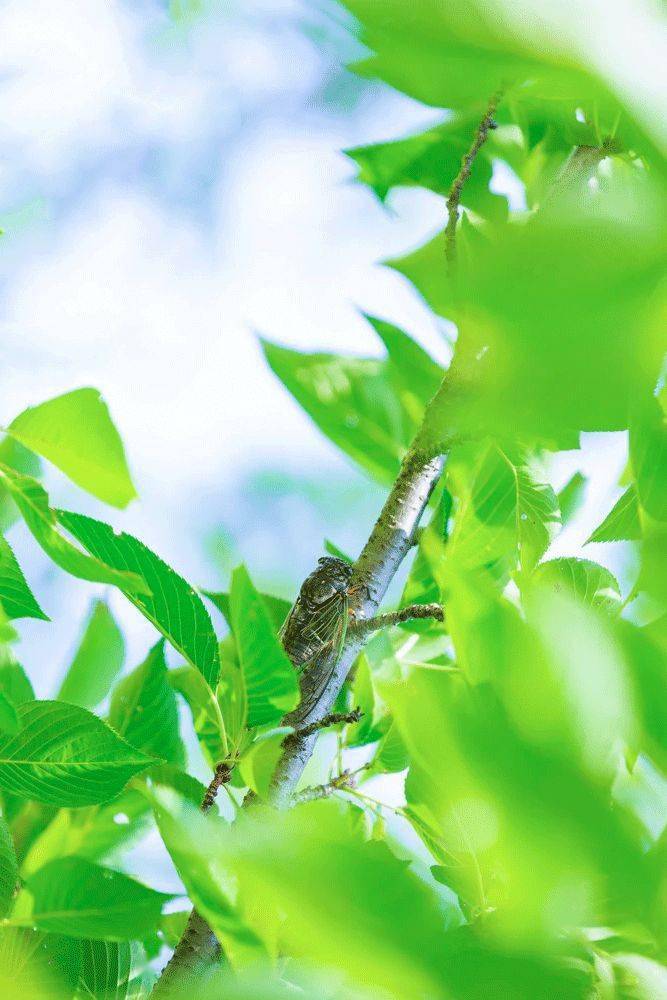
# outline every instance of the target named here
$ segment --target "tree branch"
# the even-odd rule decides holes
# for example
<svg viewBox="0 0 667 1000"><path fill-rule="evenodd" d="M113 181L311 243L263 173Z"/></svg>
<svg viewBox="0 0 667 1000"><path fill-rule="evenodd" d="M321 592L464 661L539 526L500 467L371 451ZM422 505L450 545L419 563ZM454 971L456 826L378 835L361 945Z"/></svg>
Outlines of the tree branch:
<svg viewBox="0 0 667 1000"><path fill-rule="evenodd" d="M448 217L445 232L445 253L449 274L453 273L456 262L456 231L458 220L458 212L463 188L470 175L473 164L490 131L496 128L494 117L497 107L502 95L502 91L498 91L492 97L474 135L471 146L462 158L460 169L451 187L446 204L448 212Z"/></svg>
<svg viewBox="0 0 667 1000"><path fill-rule="evenodd" d="M399 610L382 614L369 619L363 619L353 622L348 629L356 638L365 639L373 632L413 620L424 619L433 619L444 622L444 611L441 605L436 603L428 604L413 604Z"/></svg>
<svg viewBox="0 0 667 1000"><path fill-rule="evenodd" d="M315 786L310 786L295 794L292 799L292 804L297 804L330 797L337 791L343 790L355 787L355 775L351 772L347 770L333 778L327 783Z"/></svg>

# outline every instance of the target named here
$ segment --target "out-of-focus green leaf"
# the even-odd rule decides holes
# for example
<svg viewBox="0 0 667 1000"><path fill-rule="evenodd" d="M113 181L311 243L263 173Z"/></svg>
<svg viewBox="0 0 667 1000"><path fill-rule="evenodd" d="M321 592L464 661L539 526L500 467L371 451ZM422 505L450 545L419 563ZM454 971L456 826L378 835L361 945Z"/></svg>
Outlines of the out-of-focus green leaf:
<svg viewBox="0 0 667 1000"><path fill-rule="evenodd" d="M340 559L350 565L354 564L354 559L341 550L336 544L329 539L324 539L324 550L330 555Z"/></svg>
<svg viewBox="0 0 667 1000"><path fill-rule="evenodd" d="M101 720L83 708L53 701L25 702L18 710L22 728L16 736L0 734L0 788L13 794L56 806L79 806L103 802L118 794L132 776L155 762L154 758L137 751L119 737Z"/></svg>
<svg viewBox="0 0 667 1000"><path fill-rule="evenodd" d="M248 709L248 726L255 726L275 723L287 712L297 706L299 699L299 686L296 672L277 638L269 614L244 567L238 567L232 575L230 599L230 610L239 659L246 688Z"/></svg>
<svg viewBox="0 0 667 1000"><path fill-rule="evenodd" d="M281 727L261 735L253 743L240 759L239 765L240 773L246 785L262 798L266 798L275 769L282 752L282 745L285 738L293 730L289 727Z"/></svg>
<svg viewBox="0 0 667 1000"><path fill-rule="evenodd" d="M39 458L16 441L7 436L0 443L0 465L5 465L17 471L33 477L39 477L41 466ZM4 480L0 480L0 531L5 532L17 521L20 515Z"/></svg>
<svg viewBox="0 0 667 1000"><path fill-rule="evenodd" d="M642 724L642 738L646 743L638 741L634 749L648 751L663 767L667 766L667 668L667 628L664 621L659 621L650 626L639 628L629 622L620 620L617 624L618 635L630 667L630 674L635 698L638 705Z"/></svg>
<svg viewBox="0 0 667 1000"><path fill-rule="evenodd" d="M587 485L587 479L581 472L576 472L570 479L558 494L558 504L560 509L561 519L563 526L567 525L576 515L583 503Z"/></svg>
<svg viewBox="0 0 667 1000"><path fill-rule="evenodd" d="M620 604L620 591L618 583L613 574L603 566L589 560L567 557L547 561L537 567L531 581L531 585L546 587L557 593L569 593L585 605L610 611L617 610Z"/></svg>
<svg viewBox="0 0 667 1000"><path fill-rule="evenodd" d="M200 597L188 583L139 540L125 533L117 533L107 524L82 515L58 510L58 521L92 556L119 571L129 570L145 582L150 596L124 590L125 594L185 658L200 671L209 684L216 685L220 668L217 639L208 613Z"/></svg>
<svg viewBox="0 0 667 1000"><path fill-rule="evenodd" d="M108 721L112 728L135 748L147 754L162 758L172 764L183 765L185 757L184 748L179 734L178 717L175 693L167 678L167 666L164 656L164 640L160 640L151 650L141 665L120 681L113 692Z"/></svg>
<svg viewBox="0 0 667 1000"><path fill-rule="evenodd" d="M96 865L81 858L71 857L53 861L30 876L25 885L32 898L31 913L24 918L30 925L42 930L74 937L114 941L127 941L148 934L157 927L163 905L172 897L154 890L119 872Z"/></svg>
<svg viewBox="0 0 667 1000"><path fill-rule="evenodd" d="M425 404L434 390L429 388L424 393L424 384L431 385L433 362L430 370L422 351L400 330L373 318L372 323L390 348L389 358L384 360L350 357L322 353L306 354L263 341L262 346L270 367L325 435L354 460L382 482L391 482L397 474L401 459L420 422ZM420 372L419 379L408 384L405 375L401 376L401 365L406 361Z"/></svg>
<svg viewBox="0 0 667 1000"><path fill-rule="evenodd" d="M641 539L641 524L639 518L639 504L636 486L632 484L619 499L600 525L591 534L586 543L637 540Z"/></svg>
<svg viewBox="0 0 667 1000"><path fill-rule="evenodd" d="M136 495L129 473L121 440L109 414L108 407L95 388L83 388L62 395L39 405L25 409L6 429L7 433L26 447L52 462L78 485L103 501L117 507L124 508Z"/></svg>
<svg viewBox="0 0 667 1000"><path fill-rule="evenodd" d="M43 612L28 585L21 569L9 544L4 537L0 535L0 603L8 620L27 617L48 620L48 616Z"/></svg>
<svg viewBox="0 0 667 1000"><path fill-rule="evenodd" d="M101 600L95 600L91 607L78 648L58 692L58 699L85 708L93 709L105 698L123 663L125 652L123 636L106 602Z"/></svg>
<svg viewBox="0 0 667 1000"><path fill-rule="evenodd" d="M17 707L28 701L34 700L35 696L31 683L22 667L14 658L7 648L0 648L0 691Z"/></svg>
<svg viewBox="0 0 667 1000"><path fill-rule="evenodd" d="M21 727L21 721L18 715L17 708L6 694L0 690L0 732L2 732L14 735L20 731Z"/></svg>
<svg viewBox="0 0 667 1000"><path fill-rule="evenodd" d="M77 986L76 1000L87 1000L92 997L96 1000L125 1000L131 969L131 952L129 943L125 941L82 940L80 944L81 954L81 968L79 982Z"/></svg>
<svg viewBox="0 0 667 1000"><path fill-rule="evenodd" d="M0 994L8 1000L64 1000L72 997L76 988L81 967L79 943L71 939L56 935L45 934L34 930L7 926L0 930Z"/></svg>
<svg viewBox="0 0 667 1000"><path fill-rule="evenodd" d="M582 203L574 213L568 205L536 213L528 222L488 231L488 238L475 246L474 259L459 259L455 298L436 256L423 259L421 290L436 308L460 320L459 337L449 376L450 390L429 413L429 431L438 442L454 432L556 444L560 447L576 447L578 431L625 430L635 400L651 391L660 371L664 346L661 318L665 242L656 220L662 213L661 202L640 178L622 196L615 191L605 194L604 209L598 202ZM570 391L576 377L577 393Z"/></svg>
<svg viewBox="0 0 667 1000"><path fill-rule="evenodd" d="M0 815L0 918L4 918L10 910L18 879L18 866L12 837L4 818Z"/></svg>
<svg viewBox="0 0 667 1000"><path fill-rule="evenodd" d="M632 422L630 430L630 456L635 475L638 496L642 506L650 516L659 521L667 521L667 418L659 402L655 398L651 398L642 405L640 412Z"/></svg>
<svg viewBox="0 0 667 1000"><path fill-rule="evenodd" d="M392 188L399 186L421 186L441 195L447 195L460 168L463 156L467 153L479 123L479 115L455 118L443 124L407 138L366 146L357 147L346 151L359 167L358 180L370 186L383 202ZM499 221L505 220L507 213L507 203L504 197L494 194L489 189L492 173L490 159L483 154L476 158L462 192L462 204L471 207L481 215Z"/></svg>

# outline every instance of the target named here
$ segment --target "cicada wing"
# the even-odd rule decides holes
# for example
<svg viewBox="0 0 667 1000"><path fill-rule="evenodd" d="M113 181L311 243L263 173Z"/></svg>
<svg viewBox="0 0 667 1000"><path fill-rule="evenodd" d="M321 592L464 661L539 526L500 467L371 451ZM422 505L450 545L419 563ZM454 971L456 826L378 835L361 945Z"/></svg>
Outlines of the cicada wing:
<svg viewBox="0 0 667 1000"><path fill-rule="evenodd" d="M323 627L318 633L318 638L326 637L315 652L313 656L304 666L305 671L314 669L319 653L325 653L328 657L328 668L318 679L317 685L312 689L308 686L307 696L301 700L301 709L305 712L309 712L317 703L321 697L340 659L344 646L347 631L348 619L348 596L344 593L337 595L335 620L330 608Z"/></svg>

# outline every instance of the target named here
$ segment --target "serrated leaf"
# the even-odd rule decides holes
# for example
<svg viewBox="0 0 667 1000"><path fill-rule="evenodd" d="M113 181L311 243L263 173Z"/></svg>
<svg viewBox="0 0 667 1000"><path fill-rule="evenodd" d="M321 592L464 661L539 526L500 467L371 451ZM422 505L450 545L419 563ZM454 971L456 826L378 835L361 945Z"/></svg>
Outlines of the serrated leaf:
<svg viewBox="0 0 667 1000"><path fill-rule="evenodd" d="M9 912L17 885L18 879L18 865L13 840L5 819L0 815L0 918L4 918Z"/></svg>
<svg viewBox="0 0 667 1000"><path fill-rule="evenodd" d="M222 712L216 696L199 672L190 667L182 667L168 672L167 679L173 690L182 696L192 713L193 725L205 757L213 768L218 762L227 758L230 748Z"/></svg>
<svg viewBox="0 0 667 1000"><path fill-rule="evenodd" d="M147 754L158 756L173 764L182 765L185 757L183 745L179 734L178 715L175 693L167 678L167 666L164 656L164 641L162 640L152 648L144 662L120 681L113 692L108 720L115 731L137 749Z"/></svg>
<svg viewBox="0 0 667 1000"><path fill-rule="evenodd" d="M15 795L58 806L79 806L105 802L117 795L131 777L154 763L154 759L135 750L103 722L87 710L55 701L34 701L25 703L17 709L23 729L14 736L0 734L0 788Z"/></svg>
<svg viewBox="0 0 667 1000"><path fill-rule="evenodd" d="M633 483L619 499L600 525L593 532L585 543L640 540L642 535L639 517L639 504L636 487Z"/></svg>
<svg viewBox="0 0 667 1000"><path fill-rule="evenodd" d="M43 612L28 585L21 569L9 544L4 537L0 535L0 604L9 620L27 617L48 620L47 615Z"/></svg>
<svg viewBox="0 0 667 1000"><path fill-rule="evenodd" d="M70 857L52 861L32 874L26 882L26 887L32 898L32 909L26 920L39 929L74 937L114 941L123 941L139 938L155 930L158 925L163 906L172 896L158 892L115 870L96 865L82 858Z"/></svg>
<svg viewBox="0 0 667 1000"><path fill-rule="evenodd" d="M125 533L116 533L109 525L86 516L61 510L57 512L57 520L93 557L120 572L129 571L144 581L150 596L124 590L125 594L185 658L200 671L208 683L215 687L219 674L220 666L217 640L209 614L199 596L188 583L139 540Z"/></svg>
<svg viewBox="0 0 667 1000"><path fill-rule="evenodd" d="M131 950L128 942L89 940L82 940L80 944L81 954L81 969L75 1000L126 1000L131 967Z"/></svg>
<svg viewBox="0 0 667 1000"><path fill-rule="evenodd" d="M248 713L248 727L276 723L287 712L296 707L299 700L299 686L296 672L280 643L268 612L253 584L244 566L236 568L232 576L230 599L230 610L236 644L247 695Z"/></svg>
<svg viewBox="0 0 667 1000"><path fill-rule="evenodd" d="M58 531L58 522L55 511L50 507L47 493L35 479L17 472L4 465L0 465L0 472L27 526L37 541L54 563L76 577L89 581L116 585L125 592L146 590L146 583L134 574L113 569L97 559L91 557L76 547Z"/></svg>
<svg viewBox="0 0 667 1000"><path fill-rule="evenodd" d="M57 696L59 700L82 707L92 709L106 697L113 682L122 667L125 651L123 636L106 602L97 599L92 604L77 651L64 678Z"/></svg>
<svg viewBox="0 0 667 1000"><path fill-rule="evenodd" d="M571 557L564 557L541 563L536 569L531 581L531 585L548 587L557 593L561 592L572 595L584 605L610 610L618 609L620 601L620 588L614 575L604 567L592 561Z"/></svg>
<svg viewBox="0 0 667 1000"><path fill-rule="evenodd" d="M103 501L117 507L124 508L136 495L129 473L121 440L111 418L106 404L96 389L83 388L62 395L39 405L27 409L14 419L6 432L26 447L47 459L63 471L72 481Z"/></svg>

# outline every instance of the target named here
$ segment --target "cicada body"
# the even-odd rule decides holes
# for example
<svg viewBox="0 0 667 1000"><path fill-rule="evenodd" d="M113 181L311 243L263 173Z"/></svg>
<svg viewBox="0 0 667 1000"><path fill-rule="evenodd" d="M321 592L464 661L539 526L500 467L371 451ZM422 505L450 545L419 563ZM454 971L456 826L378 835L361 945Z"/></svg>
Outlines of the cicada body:
<svg viewBox="0 0 667 1000"><path fill-rule="evenodd" d="M304 581L296 601L280 631L280 637L283 647L295 667L304 668L325 646L340 652L344 643L349 613L348 592L352 571L352 567L340 559L333 557L321 557L318 562L318 566Z"/></svg>

